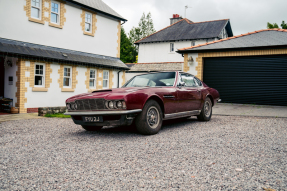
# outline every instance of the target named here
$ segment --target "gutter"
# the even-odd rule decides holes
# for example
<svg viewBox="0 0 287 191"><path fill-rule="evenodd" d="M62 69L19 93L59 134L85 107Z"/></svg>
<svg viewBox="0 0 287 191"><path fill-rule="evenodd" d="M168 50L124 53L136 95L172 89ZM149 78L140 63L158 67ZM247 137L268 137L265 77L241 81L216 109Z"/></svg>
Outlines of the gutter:
<svg viewBox="0 0 287 191"><path fill-rule="evenodd" d="M118 71L117 75L118 73L118 81L117 88L119 88L119 73L122 71Z"/></svg>

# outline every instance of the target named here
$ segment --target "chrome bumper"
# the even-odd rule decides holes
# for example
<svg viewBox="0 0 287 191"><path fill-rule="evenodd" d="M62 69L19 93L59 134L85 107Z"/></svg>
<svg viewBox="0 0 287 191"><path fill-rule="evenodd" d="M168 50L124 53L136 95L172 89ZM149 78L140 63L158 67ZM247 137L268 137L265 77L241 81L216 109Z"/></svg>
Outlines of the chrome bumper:
<svg viewBox="0 0 287 191"><path fill-rule="evenodd" d="M76 115L81 115L79 116L84 115L120 115L127 114L138 113L142 111L142 109L136 109L134 110L129 110L113 111L92 111L76 112L67 112L63 114L66 115L71 115L75 116Z"/></svg>

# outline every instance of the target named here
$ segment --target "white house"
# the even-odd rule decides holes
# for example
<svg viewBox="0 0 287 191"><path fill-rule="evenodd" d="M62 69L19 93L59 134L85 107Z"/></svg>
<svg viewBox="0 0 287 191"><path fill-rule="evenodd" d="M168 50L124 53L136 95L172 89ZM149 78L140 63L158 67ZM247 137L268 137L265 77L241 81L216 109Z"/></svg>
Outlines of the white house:
<svg viewBox="0 0 287 191"><path fill-rule="evenodd" d="M125 71L129 69L124 63L120 61L120 46L121 22L127 21L107 5L101 0L0 0L0 71L0 97L4 97L13 99L13 107L19 107L20 113L35 112L40 107L50 107L65 106L65 100L74 95L100 89L115 88L123 84L125 80Z"/></svg>
<svg viewBox="0 0 287 191"><path fill-rule="evenodd" d="M183 58L182 55L176 53L176 50L183 48L214 41L222 39L233 36L233 35L229 19L217 20L213 21L197 22L193 22L187 19L183 19L176 14L169 20L171 25L148 36L134 43L139 46L138 63L145 63L168 62L166 63L175 62L183 62Z"/></svg>
<svg viewBox="0 0 287 191"><path fill-rule="evenodd" d="M131 68L126 74L126 80L128 80L134 76L138 74L149 72L169 70L170 71L187 71L195 75L196 71L194 70L189 71L188 66L184 65L184 59L182 54L175 53L177 50L182 48L194 46L205 43L211 42L217 40L224 39L228 37L232 37L233 35L229 19L217 20L213 21L197 22L193 22L187 19L183 19L178 15L174 13L173 18L170 18L170 24L169 26L150 35L134 43L139 46L138 63L134 64L126 64Z"/></svg>

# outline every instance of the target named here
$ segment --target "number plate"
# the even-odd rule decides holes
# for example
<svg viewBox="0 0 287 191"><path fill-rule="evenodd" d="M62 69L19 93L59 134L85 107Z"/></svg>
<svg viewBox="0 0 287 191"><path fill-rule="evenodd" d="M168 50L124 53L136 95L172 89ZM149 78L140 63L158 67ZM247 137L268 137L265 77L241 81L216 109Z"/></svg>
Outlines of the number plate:
<svg viewBox="0 0 287 191"><path fill-rule="evenodd" d="M83 116L83 121L86 122L103 122L103 117L101 116Z"/></svg>

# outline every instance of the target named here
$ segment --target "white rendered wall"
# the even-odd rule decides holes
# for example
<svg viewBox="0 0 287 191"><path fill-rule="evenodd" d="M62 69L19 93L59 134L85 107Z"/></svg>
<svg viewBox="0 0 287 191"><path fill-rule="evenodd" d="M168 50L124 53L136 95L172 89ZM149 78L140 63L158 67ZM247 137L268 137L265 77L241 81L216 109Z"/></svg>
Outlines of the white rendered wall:
<svg viewBox="0 0 287 191"><path fill-rule="evenodd" d="M16 64L13 64L12 67L8 66L5 67L5 71L4 88L4 97L8 98L12 98L13 100L13 107L15 107L15 103L17 102L16 94L17 90L16 84L17 80L16 72L18 67L17 66ZM13 78L13 85L9 85L9 76L12 76Z"/></svg>
<svg viewBox="0 0 287 191"><path fill-rule="evenodd" d="M165 62L182 62L185 60L184 59L181 54L179 54L175 52L170 52L170 44L171 42L158 42L160 43L155 43L139 44L138 64L139 63L144 63ZM171 43L174 43L174 50L180 49L182 48L191 47L191 45L192 41L179 41L175 42ZM195 45L207 43L205 39L201 40L196 40ZM209 41L213 41L215 39L209 39Z"/></svg>
<svg viewBox="0 0 287 191"><path fill-rule="evenodd" d="M10 39L32 43L67 49L114 57L117 57L117 49L118 45L117 41L118 37L118 28L117 30L118 21L104 17L99 14L96 15L97 21L96 25L97 29L94 37L85 35L84 36L81 25L82 20L81 16L82 12L81 8L74 7L68 4L65 4L66 11L65 15L66 21L62 29L49 26L47 21L44 25L29 21L24 10L24 6L26 5L26 0L0 0L0 38Z"/></svg>

